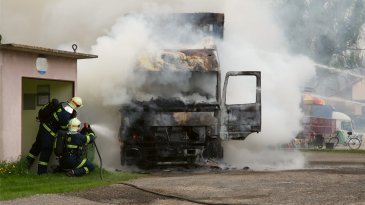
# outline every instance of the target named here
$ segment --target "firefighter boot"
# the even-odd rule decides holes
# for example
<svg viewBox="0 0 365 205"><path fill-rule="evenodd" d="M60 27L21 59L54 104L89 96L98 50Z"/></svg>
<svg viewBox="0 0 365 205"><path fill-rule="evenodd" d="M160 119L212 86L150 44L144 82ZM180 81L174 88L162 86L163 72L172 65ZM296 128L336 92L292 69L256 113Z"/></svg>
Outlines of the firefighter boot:
<svg viewBox="0 0 365 205"><path fill-rule="evenodd" d="M66 176L72 177L76 176L73 170L70 170L66 172Z"/></svg>
<svg viewBox="0 0 365 205"><path fill-rule="evenodd" d="M28 155L25 159L25 164L28 170L29 169L30 169L35 160L35 158L32 154L28 154Z"/></svg>

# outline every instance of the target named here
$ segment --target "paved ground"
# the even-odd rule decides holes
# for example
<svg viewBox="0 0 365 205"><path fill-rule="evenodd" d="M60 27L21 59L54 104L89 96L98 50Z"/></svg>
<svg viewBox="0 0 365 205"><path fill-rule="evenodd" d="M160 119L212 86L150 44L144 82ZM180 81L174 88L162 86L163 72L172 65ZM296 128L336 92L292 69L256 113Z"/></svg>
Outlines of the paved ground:
<svg viewBox="0 0 365 205"><path fill-rule="evenodd" d="M146 192L124 184L116 184L109 186L71 194L62 194L38 195L22 199L1 202L5 205L16 204L78 204L82 205L111 204L194 204L200 203L205 204L365 204L365 154L312 153L304 153L307 162L305 169L285 171L263 171L241 170L228 171L216 170L194 172L154 170L149 177L130 181L127 183L156 193Z"/></svg>

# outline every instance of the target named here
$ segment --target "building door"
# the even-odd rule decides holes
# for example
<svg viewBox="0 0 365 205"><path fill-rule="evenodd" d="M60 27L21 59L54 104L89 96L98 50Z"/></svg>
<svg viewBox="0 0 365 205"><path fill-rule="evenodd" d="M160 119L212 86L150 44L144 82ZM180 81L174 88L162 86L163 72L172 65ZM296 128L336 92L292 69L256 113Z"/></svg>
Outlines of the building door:
<svg viewBox="0 0 365 205"><path fill-rule="evenodd" d="M74 82L72 81L46 80L42 79L26 78L22 78L22 128L21 152L23 156L27 154L35 140L39 125L39 122L36 121L36 117L39 110L44 104L48 103L51 99L56 98L61 102L71 98L74 94Z"/></svg>

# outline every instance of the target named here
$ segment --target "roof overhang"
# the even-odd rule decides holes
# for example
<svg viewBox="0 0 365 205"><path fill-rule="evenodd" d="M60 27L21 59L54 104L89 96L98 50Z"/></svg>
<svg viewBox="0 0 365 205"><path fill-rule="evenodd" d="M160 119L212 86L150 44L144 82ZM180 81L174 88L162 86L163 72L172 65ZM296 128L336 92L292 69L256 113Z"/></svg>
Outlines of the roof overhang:
<svg viewBox="0 0 365 205"><path fill-rule="evenodd" d="M72 52L60 50L53 49L40 47L25 45L20 44L16 44L10 43L12 44L0 44L0 50L8 50L24 52L33 53L41 55L49 56L62 57L76 59L83 59L96 58L99 56L95 55L82 53Z"/></svg>

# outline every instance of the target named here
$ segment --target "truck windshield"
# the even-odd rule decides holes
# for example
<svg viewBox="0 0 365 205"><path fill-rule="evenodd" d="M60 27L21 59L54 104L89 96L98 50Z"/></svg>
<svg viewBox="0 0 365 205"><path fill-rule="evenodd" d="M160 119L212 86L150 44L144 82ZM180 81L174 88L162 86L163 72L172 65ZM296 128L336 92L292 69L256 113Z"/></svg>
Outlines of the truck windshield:
<svg viewBox="0 0 365 205"><path fill-rule="evenodd" d="M344 121L342 122L341 123L341 129L344 130L351 132L354 131L352 129L352 125L350 121Z"/></svg>
<svg viewBox="0 0 365 205"><path fill-rule="evenodd" d="M160 98L168 100L171 99L178 100L188 104L193 103L217 103L218 101L217 96L218 72L214 71L207 72L195 71L177 71L166 70L162 71L152 71L146 72L145 80L142 85L138 90L137 100L142 101L147 101L153 99Z"/></svg>

